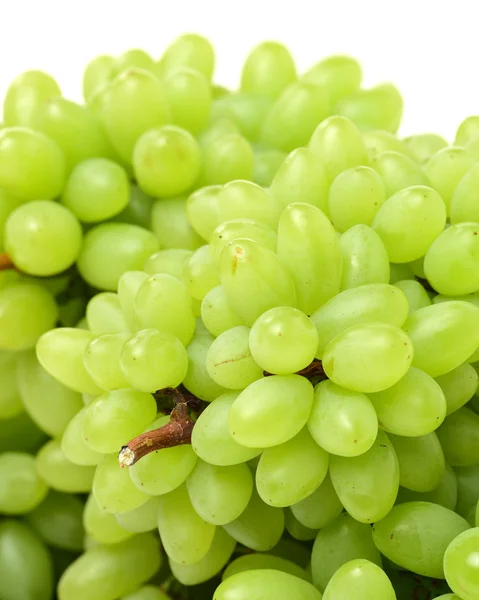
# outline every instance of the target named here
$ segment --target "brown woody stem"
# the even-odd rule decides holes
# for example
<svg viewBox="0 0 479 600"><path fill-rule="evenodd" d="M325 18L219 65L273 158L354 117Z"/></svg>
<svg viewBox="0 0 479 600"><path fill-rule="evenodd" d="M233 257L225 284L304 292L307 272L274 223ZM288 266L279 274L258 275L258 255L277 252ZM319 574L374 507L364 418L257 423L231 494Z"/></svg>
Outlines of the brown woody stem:
<svg viewBox="0 0 479 600"><path fill-rule="evenodd" d="M14 264L11 259L8 255L7 253L0 253L0 271L14 268Z"/></svg>
<svg viewBox="0 0 479 600"><path fill-rule="evenodd" d="M326 379L327 377L322 365L322 361L318 359L314 359L309 365L295 374L300 375L310 380L322 379ZM273 374L265 371L263 373L264 376L270 376Z"/></svg>

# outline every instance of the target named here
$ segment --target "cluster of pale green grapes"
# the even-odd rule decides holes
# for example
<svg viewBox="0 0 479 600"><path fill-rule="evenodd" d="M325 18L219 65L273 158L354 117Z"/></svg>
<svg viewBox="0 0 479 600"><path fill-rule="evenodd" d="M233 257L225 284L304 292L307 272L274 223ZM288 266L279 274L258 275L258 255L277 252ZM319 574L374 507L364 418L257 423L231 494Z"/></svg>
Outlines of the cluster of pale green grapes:
<svg viewBox="0 0 479 600"><path fill-rule="evenodd" d="M329 56L300 76L287 49L277 42L262 43L246 58L238 92L213 85L214 53L207 39L185 34L169 46L158 62L140 49L92 60L83 75L84 106L65 99L51 76L34 70L20 75L7 90L0 142L0 600L310 600L479 599L479 116L461 123L453 146L434 133L398 138L403 99L392 84L361 88L361 70L354 58Z"/></svg>

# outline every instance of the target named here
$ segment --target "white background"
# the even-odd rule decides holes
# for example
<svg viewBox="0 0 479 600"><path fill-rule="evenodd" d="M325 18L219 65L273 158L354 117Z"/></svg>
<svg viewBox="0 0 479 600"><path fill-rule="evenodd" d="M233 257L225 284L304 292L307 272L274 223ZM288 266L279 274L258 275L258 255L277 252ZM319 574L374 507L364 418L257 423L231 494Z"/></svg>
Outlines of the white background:
<svg viewBox="0 0 479 600"><path fill-rule="evenodd" d="M468 115L479 113L479 0L176 0L0 0L1 11L0 48L0 93L2 97L11 79L23 70L37 68L49 71L59 82L66 97L80 100L82 70L89 59L100 53L118 54L131 47L142 47L157 58L169 42L181 33L193 31L209 36L217 50L216 80L231 87L238 85L241 65L250 48L264 39L275 39L288 45L296 59L299 70L304 70L320 58L333 53L350 53L362 61L366 85L388 80L397 84L405 99L406 107L401 133L406 134L435 131L452 141L458 124Z"/></svg>

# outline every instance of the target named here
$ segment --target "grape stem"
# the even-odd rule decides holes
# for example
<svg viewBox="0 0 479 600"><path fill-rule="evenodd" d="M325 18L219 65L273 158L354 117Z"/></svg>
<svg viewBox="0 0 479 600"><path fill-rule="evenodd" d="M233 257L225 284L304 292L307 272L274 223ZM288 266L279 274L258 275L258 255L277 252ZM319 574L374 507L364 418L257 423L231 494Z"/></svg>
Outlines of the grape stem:
<svg viewBox="0 0 479 600"><path fill-rule="evenodd" d="M11 259L7 253L0 253L0 271L6 270L14 268L14 264Z"/></svg>
<svg viewBox="0 0 479 600"><path fill-rule="evenodd" d="M306 378L314 384L318 383L317 382L328 378L324 370L322 365L322 361L318 359L314 359L308 366L294 374L300 375ZM265 370L263 373L264 376L272 376L273 374Z"/></svg>

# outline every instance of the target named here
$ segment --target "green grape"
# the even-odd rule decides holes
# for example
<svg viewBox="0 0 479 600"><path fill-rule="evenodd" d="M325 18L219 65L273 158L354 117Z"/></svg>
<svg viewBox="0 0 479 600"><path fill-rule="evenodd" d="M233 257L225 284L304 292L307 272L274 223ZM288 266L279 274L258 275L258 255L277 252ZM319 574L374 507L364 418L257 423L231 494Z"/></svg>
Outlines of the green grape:
<svg viewBox="0 0 479 600"><path fill-rule="evenodd" d="M233 310L247 325L251 326L259 316L269 309L279 306L294 306L296 302L296 292L292 276L285 266L281 263L275 253L252 240L241 238L228 243L221 254L220 277L228 302Z"/></svg>
<svg viewBox="0 0 479 600"><path fill-rule="evenodd" d="M386 151L375 157L371 163L372 168L380 175L385 185L386 193L387 198L406 188L414 186L429 186L429 180L420 166L415 161L404 154L394 151Z"/></svg>
<svg viewBox="0 0 479 600"><path fill-rule="evenodd" d="M479 292L464 295L448 296L439 294L434 296L432 300L433 304L444 303L442 302L459 301L464 301L469 302L473 304L479 308ZM475 361L468 361L471 362L477 362Z"/></svg>
<svg viewBox="0 0 479 600"><path fill-rule="evenodd" d="M306 423L309 417L313 401L313 388L308 380L298 375L275 375L257 380L240 393L231 408L228 418L230 433L237 442L249 448L258 447L268 448L286 442L299 433Z"/></svg>
<svg viewBox="0 0 479 600"><path fill-rule="evenodd" d="M409 314L421 308L431 305L431 300L425 288L417 281L413 279L405 279L394 282L394 286L400 289L406 295L409 306Z"/></svg>
<svg viewBox="0 0 479 600"><path fill-rule="evenodd" d="M365 559L381 567L381 555L373 543L371 527L357 521L347 514L343 513L332 522L320 530L313 545L311 560L313 583L319 590L324 590L334 574L341 566L354 559Z"/></svg>
<svg viewBox="0 0 479 600"><path fill-rule="evenodd" d="M195 424L192 434L192 448L199 458L212 465L224 466L241 464L261 454L261 449L244 447L237 442L229 432L228 423L229 412L238 395L236 392L228 392L214 400L201 414Z"/></svg>
<svg viewBox="0 0 479 600"><path fill-rule="evenodd" d="M83 437L88 446L97 452L106 454L114 452L126 441L140 434L155 419L157 411L156 401L151 394L131 389L121 389L107 392L95 399L87 406L81 429Z"/></svg>
<svg viewBox="0 0 479 600"><path fill-rule="evenodd" d="M450 296L470 294L479 290L479 223L469 222L471 223L461 223L453 225L443 231L430 246L425 256L424 267L427 278L431 285L438 293Z"/></svg>
<svg viewBox="0 0 479 600"><path fill-rule="evenodd" d="M231 181L225 185L218 196L218 210L219 222L222 223L236 219L250 219L261 223L275 230L276 230L282 208L278 201L266 190L251 182L247 181Z"/></svg>
<svg viewBox="0 0 479 600"><path fill-rule="evenodd" d="M133 533L122 528L118 523L115 516L105 511L97 502L93 494L90 494L85 505L83 516L83 525L86 532L93 540L99 544L116 544L132 537Z"/></svg>
<svg viewBox="0 0 479 600"><path fill-rule="evenodd" d="M152 73L138 68L130 68L117 76L104 91L105 96L103 109L100 116L108 136L116 151L127 164L132 162L134 147L140 137L146 132L156 127L160 127L166 123L170 117L168 102L164 86Z"/></svg>
<svg viewBox="0 0 479 600"><path fill-rule="evenodd" d="M88 550L71 564L62 575L58 585L58 594L59 600L82 600L86 598L93 600L114 600L120 596L133 592L138 586L147 581L157 572L161 564L160 548L157 539L150 534L142 534L116 544L96 546Z"/></svg>
<svg viewBox="0 0 479 600"><path fill-rule="evenodd" d="M139 49L130 49L115 59L115 68L117 73L121 73L121 72L131 68L135 68L135 67L144 69L148 71L154 72L155 63L151 56L143 50Z"/></svg>
<svg viewBox="0 0 479 600"><path fill-rule="evenodd" d="M249 345L250 329L244 326L238 326L221 333L211 344L206 357L206 367L209 375L215 383L226 388L242 390L263 376L263 368L257 364L252 356Z"/></svg>
<svg viewBox="0 0 479 600"><path fill-rule="evenodd" d="M479 375L472 366L465 362L449 372L439 377L436 377L436 381L443 391L447 405L447 415L449 415L463 406L471 399L478 389L479 379Z"/></svg>
<svg viewBox="0 0 479 600"><path fill-rule="evenodd" d="M254 48L248 56L244 64L241 75L241 90L258 94L274 96L278 96L284 88L296 80L296 68L292 57L288 49L281 44L275 41L265 41Z"/></svg>
<svg viewBox="0 0 479 600"><path fill-rule="evenodd" d="M75 217L69 210L54 202L48 201L35 201L19 206L9 216L5 225L5 237L4 241L5 249L16 266L27 274L43 276L53 275L65 270L73 264L79 255L82 241L82 233L80 225Z"/></svg>
<svg viewBox="0 0 479 600"><path fill-rule="evenodd" d="M224 525L233 521L243 513L250 500L253 488L253 479L250 471L246 464L242 464L227 466L215 466L199 460L195 468L186 483L189 497L193 507L201 518L214 525Z"/></svg>
<svg viewBox="0 0 479 600"><path fill-rule="evenodd" d="M142 586L130 594L122 596L120 600L170 600L170 596L169 596L158 587L154 585L146 585Z"/></svg>
<svg viewBox="0 0 479 600"><path fill-rule="evenodd" d="M472 465L479 462L479 415L472 411L470 408L462 407L447 417L437 432L446 460L451 466L465 466Z"/></svg>
<svg viewBox="0 0 479 600"><path fill-rule="evenodd" d="M308 580L305 570L300 567L292 561L270 554L264 553L252 553L238 557L229 564L222 575L222 582L231 577L241 572L263 569L271 569L289 574L304 580Z"/></svg>
<svg viewBox="0 0 479 600"><path fill-rule="evenodd" d="M438 383L426 373L412 366L399 381L391 387L370 395L369 398L373 405L382 428L391 433L401 436L424 436L434 431L444 421L447 406L444 394Z"/></svg>
<svg viewBox="0 0 479 600"><path fill-rule="evenodd" d="M476 159L467 149L453 146L449 146L441 149L430 158L425 167L425 172L429 179L432 187L440 194L443 199L447 209L448 214L450 213L451 201L457 185L463 177L475 163Z"/></svg>
<svg viewBox="0 0 479 600"><path fill-rule="evenodd" d="M311 580L310 569L310 559L311 553L309 548L295 540L287 538L282 538L269 552L270 555L279 557L290 561L299 566L303 569L308 571L308 581Z"/></svg>
<svg viewBox="0 0 479 600"><path fill-rule="evenodd" d="M48 74L44 72L36 70L31 70L22 73L14 79L7 90L4 100L3 107L3 115L4 123L8 126L18 126L31 127L34 120L34 116L39 107L54 97L62 95L60 89L55 79Z"/></svg>
<svg viewBox="0 0 479 600"><path fill-rule="evenodd" d="M323 164L330 181L332 181L344 170L358 166L369 164L367 150L362 140L360 132L352 121L342 116L332 116L322 122L315 130L310 140L309 147L319 162Z"/></svg>
<svg viewBox="0 0 479 600"><path fill-rule="evenodd" d="M260 138L262 142L286 152L290 152L300 146L307 145L318 124L331 114L330 99L326 89L303 81L298 81L291 84L283 90L264 119Z"/></svg>
<svg viewBox="0 0 479 600"><path fill-rule="evenodd" d="M400 329L393 325L377 322L371 322L353 326L339 334L331 341L325 349L322 362L325 373L333 382L343 387L359 392L370 393L387 389L399 381L407 372L413 359L413 344L410 338Z"/></svg>
<svg viewBox="0 0 479 600"><path fill-rule="evenodd" d="M395 193L381 206L373 222L373 227L381 238L386 248L391 262L401 263L414 261L424 255L433 242L443 231L446 220L446 209L440 196L432 189L425 186L412 186Z"/></svg>
<svg viewBox="0 0 479 600"><path fill-rule="evenodd" d="M101 388L105 390L116 390L122 388L127 388L128 384L121 369L120 362L120 357L123 346L130 336L128 333L116 333L112 334L105 334L91 340L89 344L86 346L83 358L83 364L95 383Z"/></svg>
<svg viewBox="0 0 479 600"><path fill-rule="evenodd" d="M262 148L260 149L255 149L254 158L254 169L252 178L253 182L261 186L266 187L270 186L278 170L281 166L286 158L287 154L279 150L272 148Z"/></svg>
<svg viewBox="0 0 479 600"><path fill-rule="evenodd" d="M48 488L41 475L36 473L34 457L29 454L21 452L7 452L0 453L0 479L2 482L0 489L0 513L7 515L21 515L29 512L39 505L45 498L48 492Z"/></svg>
<svg viewBox="0 0 479 600"><path fill-rule="evenodd" d="M84 532L82 522L83 502L73 495L63 494L51 490L47 497L25 518L34 531L47 543L52 546L73 551L83 551Z"/></svg>
<svg viewBox="0 0 479 600"><path fill-rule="evenodd" d="M270 110L275 100L274 96L252 91L240 91L227 94L217 99L212 103L211 120L213 125L222 120L227 119L233 122L237 127L239 132L248 140L252 142L258 141L264 119Z"/></svg>
<svg viewBox="0 0 479 600"><path fill-rule="evenodd" d="M180 248L184 250L195 250L204 244L204 240L197 234L188 221L186 210L186 198L182 197L172 198L157 200L153 205L151 217L151 229L159 241L161 248L166 249L173 249Z"/></svg>
<svg viewBox="0 0 479 600"><path fill-rule="evenodd" d="M37 360L34 350L32 350L18 355L17 364L17 376L18 388L23 405L30 416L47 434L54 436L61 436L71 420L83 406L80 395L64 386L47 373ZM3 387L5 381L2 377Z"/></svg>
<svg viewBox="0 0 479 600"><path fill-rule="evenodd" d="M451 199L450 210L450 217L451 223L456 224L463 222L479 222L479 212L477 207L479 206L477 188L479 181L479 165L475 164L470 168L458 182L453 191Z"/></svg>
<svg viewBox="0 0 479 600"><path fill-rule="evenodd" d="M400 264L390 263L390 283L393 284L401 280L414 278L414 274L411 268L411 264L404 263Z"/></svg>
<svg viewBox="0 0 479 600"><path fill-rule="evenodd" d="M436 600L461 600L459 597L454 594L443 594L445 595L438 596L437 595Z"/></svg>
<svg viewBox="0 0 479 600"><path fill-rule="evenodd" d="M106 158L90 158L77 164L66 183L61 202L74 213L78 219L87 223L100 221L108 219L121 212L128 204L130 197L130 188L127 174L121 166Z"/></svg>
<svg viewBox="0 0 479 600"><path fill-rule="evenodd" d="M136 179L141 189L151 196L158 197L174 196L185 192L193 186L199 174L201 157L198 144L194 137L187 131L175 126L164 126L164 127L148 130L138 139L133 152L133 166Z"/></svg>
<svg viewBox="0 0 479 600"><path fill-rule="evenodd" d="M469 116L463 120L456 131L455 142L454 142L457 146L461 146L465 147L474 140L479 132L478 123L479 125L479 120L477 116Z"/></svg>
<svg viewBox="0 0 479 600"><path fill-rule="evenodd" d="M130 511L121 513L115 515L115 519L120 526L127 531L134 533L143 533L157 529L157 518L159 502L158 497L152 498L144 504Z"/></svg>
<svg viewBox="0 0 479 600"><path fill-rule="evenodd" d="M296 148L287 156L279 167L271 183L270 192L283 208L292 203L300 202L314 205L328 215L328 191L329 183L326 172L309 148Z"/></svg>
<svg viewBox="0 0 479 600"><path fill-rule="evenodd" d="M201 317L205 326L213 336L218 336L222 333L232 328L242 325L243 321L233 310L229 303L223 286L219 285L208 292L203 299L201 306Z"/></svg>
<svg viewBox="0 0 479 600"><path fill-rule="evenodd" d="M170 567L173 574L178 581L184 585L190 586L199 584L215 576L222 570L229 560L233 552L237 542L225 531L221 528L217 528L211 545L206 555L199 561L193 564L189 565L178 563L170 559Z"/></svg>
<svg viewBox="0 0 479 600"><path fill-rule="evenodd" d="M84 70L82 84L83 97L87 103L90 103L97 92L103 88L112 80L115 75L117 61L111 55L98 55L89 62Z"/></svg>
<svg viewBox="0 0 479 600"><path fill-rule="evenodd" d="M168 557L175 562L186 565L192 565L205 557L212 544L215 533L216 527L202 519L195 511L188 496L186 486L182 485L169 493L161 496L159 504L158 521L158 526L163 546Z"/></svg>
<svg viewBox="0 0 479 600"><path fill-rule="evenodd" d="M184 266L192 254L191 250L176 249L161 250L151 255L146 261L143 268L147 275L165 274L173 276L180 280L182 279L182 274ZM140 277L138 274L138 279L142 278L142 282L148 278L142 272Z"/></svg>
<svg viewBox="0 0 479 600"><path fill-rule="evenodd" d="M373 597L382 600L396 600L396 594L391 582L383 570L375 564L365 559L355 559L344 564L334 573L326 588L323 596L323 600L333 600L337 598L341 598L341 600L368 600Z"/></svg>
<svg viewBox="0 0 479 600"><path fill-rule="evenodd" d="M110 333L120 333L128 331L128 324L122 310L120 299L118 294L110 292L103 292L92 297L87 304L85 317L87 322L88 328L92 333L99 335Z"/></svg>
<svg viewBox="0 0 479 600"><path fill-rule="evenodd" d="M163 55L160 62L162 72L166 74L171 70L180 67L189 67L201 73L210 81L213 75L215 63L215 57L214 50L210 42L203 36L196 34L183 34L177 38L168 46Z"/></svg>
<svg viewBox="0 0 479 600"><path fill-rule="evenodd" d="M454 471L457 483L457 504L455 508L456 512L465 518L467 518L473 509L476 507L479 496L479 469L477 464L463 467L456 467Z"/></svg>
<svg viewBox="0 0 479 600"><path fill-rule="evenodd" d="M310 541L314 540L318 532L318 529L311 529L301 524L294 516L292 512L289 508L285 508L285 529L290 536L294 539L300 541Z"/></svg>
<svg viewBox="0 0 479 600"><path fill-rule="evenodd" d="M0 419L9 419L23 412L24 410L23 402L17 382L16 372L19 361L25 353L17 353L0 351L0 380L2 384L0 390Z"/></svg>
<svg viewBox="0 0 479 600"><path fill-rule="evenodd" d="M129 329L133 331L139 328L138 319L135 307L135 301L137 293L142 284L148 279L148 274L142 271L137 270L135 271L127 271L122 274L119 279L117 288L121 309L124 315L125 319L129 326ZM154 253L152 256L153 257L158 253Z"/></svg>
<svg viewBox="0 0 479 600"><path fill-rule="evenodd" d="M95 472L95 468L91 466L78 465L70 461L64 454L59 440L50 440L40 449L36 457L36 469L39 476L53 489L60 492L73 493L85 493L91 490L93 479Z"/></svg>
<svg viewBox="0 0 479 600"><path fill-rule="evenodd" d="M121 513L130 511L146 503L151 497L151 496L137 489L130 478L129 469L120 469L116 453L105 456L103 460L96 469L94 477L92 490L96 500L100 506L104 510L110 513Z"/></svg>
<svg viewBox="0 0 479 600"><path fill-rule="evenodd" d="M256 487L262 500L271 506L282 507L290 506L305 499L319 487L326 476L328 469L328 453L318 446L307 430L303 429L300 433L285 443L266 449L261 456L256 472Z"/></svg>
<svg viewBox="0 0 479 600"><path fill-rule="evenodd" d="M445 459L438 436L432 432L427 434L414 437L405 437L397 435L389 434L389 438L395 450L399 464L399 482L402 487L419 492L431 492L440 484L445 472Z"/></svg>
<svg viewBox="0 0 479 600"><path fill-rule="evenodd" d="M207 125L210 113L212 99L210 86L209 82L205 76L197 70L187 67L178 67L168 71L163 79L166 95L170 106L172 123L189 131L195 135L201 132Z"/></svg>
<svg viewBox="0 0 479 600"><path fill-rule="evenodd" d="M414 501L428 502L440 505L452 511L456 508L458 492L457 480L454 472L452 468L446 465L442 479L438 486L433 490L429 492L419 492L413 491L404 487L399 488L396 504Z"/></svg>
<svg viewBox="0 0 479 600"><path fill-rule="evenodd" d="M125 271L141 269L146 259L158 249L158 242L155 236L149 231L138 226L122 223L105 223L96 226L89 230L84 239L82 250L78 259L78 268L81 275L86 282L94 287L105 290L116 291L120 277Z"/></svg>
<svg viewBox="0 0 479 600"><path fill-rule="evenodd" d="M414 135L404 138L405 145L407 145L412 156L418 163L422 164L426 163L430 158L440 150L444 148L448 145L445 139L438 135L433 133L426 133L424 134L420 134Z"/></svg>
<svg viewBox="0 0 479 600"><path fill-rule="evenodd" d="M362 523L373 523L386 516L394 504L398 492L400 475L398 459L392 444L384 432L379 430L376 440L371 448L360 456L352 457L343 457L334 455L330 456L330 474L333 485L342 504L353 518Z"/></svg>
<svg viewBox="0 0 479 600"><path fill-rule="evenodd" d="M443 557L447 547L457 535L469 528L468 523L461 517L455 513L439 505L426 502L409 502L395 506L388 515L372 527L374 543L384 555L398 565L420 575L437 578L444 580Z"/></svg>
<svg viewBox="0 0 479 600"><path fill-rule="evenodd" d="M362 454L371 448L376 438L378 429L378 419L373 405L365 394L348 390L326 380L315 387L315 397L308 423L308 428L316 443L328 452L336 455L350 457Z"/></svg>
<svg viewBox="0 0 479 600"><path fill-rule="evenodd" d="M371 131L366 131L362 134L362 138L369 152L371 160L375 160L382 153L392 151L416 160L414 155L405 140L399 139L395 134L381 130L373 130Z"/></svg>
<svg viewBox="0 0 479 600"><path fill-rule="evenodd" d="M184 284L171 275L165 274L155 274L146 279L138 289L135 297L134 306L141 327L158 329L162 332L175 336L185 345L192 339L195 327L195 321L192 308L190 295Z"/></svg>
<svg viewBox="0 0 479 600"><path fill-rule="evenodd" d="M238 218L221 223L215 229L210 237L209 248L214 265L220 265L222 252L227 244L237 239L246 238L255 241L263 247L276 252L277 242L277 236L275 231L263 223L249 219L243 218Z"/></svg>
<svg viewBox="0 0 479 600"><path fill-rule="evenodd" d="M362 78L362 72L360 64L352 57L345 55L332 55L323 59L314 65L302 76L302 80L320 86L326 87L332 103L333 104L356 91L360 86Z"/></svg>
<svg viewBox="0 0 479 600"><path fill-rule="evenodd" d="M342 257L342 267L340 291L369 284L388 284L390 279L390 267L388 254L385 245L376 231L367 225L357 224L352 227L342 234L339 240L339 245Z"/></svg>
<svg viewBox="0 0 479 600"><path fill-rule="evenodd" d="M414 350L413 365L434 377L444 374L454 369L469 358L479 345L479 338L477 332L479 332L479 309L470 303L458 301L450 301L425 307L416 311L408 317L404 325L404 330L413 342Z"/></svg>
<svg viewBox="0 0 479 600"><path fill-rule="evenodd" d="M19 521L4 519L0 524L0 571L1 575L0 584L0 597L4 600L20 600L31 598L37 600L51 600L54 592L54 576L51 556L47 548L35 533L25 524Z"/></svg>
<svg viewBox="0 0 479 600"><path fill-rule="evenodd" d="M68 460L75 464L85 466L91 466L99 464L103 459L103 454L95 451L87 445L83 437L82 432L83 423L86 416L87 407L83 407L71 420L65 430L61 439L61 446L63 453Z"/></svg>
<svg viewBox="0 0 479 600"><path fill-rule="evenodd" d="M363 131L381 129L395 133L399 127L403 112L403 100L399 92L395 86L389 83L384 83L368 89L361 89L344 98L337 104L336 109L337 113L352 120Z"/></svg>
<svg viewBox="0 0 479 600"><path fill-rule="evenodd" d="M166 494L176 489L185 482L195 467L197 458L191 446L186 444L163 449L147 455L128 469L131 480L139 491L155 496ZM171 418L167 415L158 418L147 428L146 432L165 426Z"/></svg>
<svg viewBox="0 0 479 600"><path fill-rule="evenodd" d="M316 356L321 359L327 346L338 334L355 325L380 322L394 325L398 327L402 326L407 317L408 309L407 299L401 291L389 284L369 284L345 290L330 300L313 314L311 318L317 329L319 336L319 342Z"/></svg>
<svg viewBox="0 0 479 600"><path fill-rule="evenodd" d="M375 170L365 166L359 166L344 170L334 179L329 190L328 208L331 220L337 231L343 232L358 224L371 225L377 212L386 199L386 189L382 179Z"/></svg>
<svg viewBox="0 0 479 600"><path fill-rule="evenodd" d="M9 216L22 202L22 201L12 197L4 191L0 189L0 250L3 250L4 246L5 228L5 224ZM7 278L10 276L6 274L13 271L10 269L6 269L8 270L2 272L2 276ZM14 272L13 278L16 274L19 277L18 273ZM3 284L0 285L3 287Z"/></svg>
<svg viewBox="0 0 479 600"><path fill-rule="evenodd" d="M32 122L31 127L47 136L57 144L64 154L67 172L70 172L80 162L93 157L107 157L111 155L109 140L95 114L86 107L58 96L49 99L37 107L32 114Z"/></svg>
<svg viewBox="0 0 479 600"><path fill-rule="evenodd" d="M251 180L253 177L254 161L254 155L253 150L250 144L242 135L235 133L225 133L203 142L201 146L201 172L198 185L205 186L224 184L234 180Z"/></svg>
<svg viewBox="0 0 479 600"><path fill-rule="evenodd" d="M213 600L321 600L322 595L312 584L288 573L269 568L246 571L238 573L227 579L216 589Z"/></svg>
<svg viewBox="0 0 479 600"><path fill-rule="evenodd" d="M36 348L37 356L40 364L47 372L64 385L78 392L84 393L97 394L101 392L83 365L83 357L85 349L89 343L94 337L92 333L86 330L71 328L58 328L47 332L39 339Z"/></svg>
<svg viewBox="0 0 479 600"><path fill-rule="evenodd" d="M34 422L27 413L23 412L8 419L0 419L0 452L27 452L34 453L46 440L46 435Z"/></svg>
<svg viewBox="0 0 479 600"><path fill-rule="evenodd" d="M249 335L249 345L253 359L262 369L274 374L286 375L300 370L308 366L314 359L318 343L318 334L314 324L305 314L297 309L289 307L277 307L265 312L255 321Z"/></svg>
<svg viewBox="0 0 479 600"><path fill-rule="evenodd" d="M342 263L338 239L332 224L320 209L305 203L294 203L285 208L280 218L278 230L278 257L283 265L291 272L297 293L297 304L299 309L309 315L338 293L340 284Z"/></svg>
<svg viewBox="0 0 479 600"><path fill-rule="evenodd" d="M300 524L311 529L321 529L328 525L336 519L342 511L343 507L334 489L328 474L318 488L311 494L302 500L292 505L291 506L291 512Z"/></svg>
<svg viewBox="0 0 479 600"><path fill-rule="evenodd" d="M224 526L225 530L237 541L252 550L262 552L270 550L277 544L281 537L284 529L284 512L282 509L273 507L263 502L255 489L253 489L252 495L247 507L237 519Z"/></svg>
<svg viewBox="0 0 479 600"><path fill-rule="evenodd" d="M120 357L120 362L125 378L132 387L145 392L152 392L168 387L176 387L181 383L186 374L188 367L188 355L180 340L168 333L161 332L155 329L145 329L138 332L127 340L122 349Z"/></svg>
<svg viewBox="0 0 479 600"><path fill-rule="evenodd" d="M222 188L222 185L210 185L201 188L192 193L188 198L186 202L186 211L189 222L193 228L204 240L209 242L212 235L219 223L218 212L218 196Z"/></svg>
<svg viewBox="0 0 479 600"><path fill-rule="evenodd" d="M189 360L188 365L188 370L183 380L183 386L198 398L210 402L228 391L213 380L208 372L207 365L207 355L210 347L215 339L207 331L206 333L196 334L195 336L186 348Z"/></svg>
<svg viewBox="0 0 479 600"><path fill-rule="evenodd" d="M459 598L466 600L473 600L479 593L479 583L477 561L477 552L479 533L479 528L475 527L459 534L450 544L446 550L444 557L444 568L447 582L453 591L457 593Z"/></svg>
<svg viewBox="0 0 479 600"><path fill-rule="evenodd" d="M193 298L201 301L208 292L220 283L217 265L213 263L209 245L206 244L195 251L186 263L183 270L182 279L189 292Z"/></svg>

